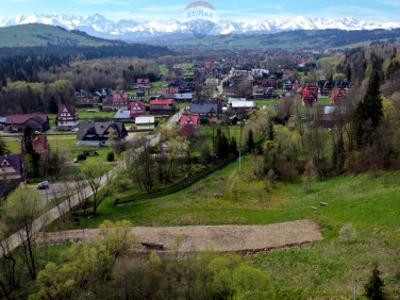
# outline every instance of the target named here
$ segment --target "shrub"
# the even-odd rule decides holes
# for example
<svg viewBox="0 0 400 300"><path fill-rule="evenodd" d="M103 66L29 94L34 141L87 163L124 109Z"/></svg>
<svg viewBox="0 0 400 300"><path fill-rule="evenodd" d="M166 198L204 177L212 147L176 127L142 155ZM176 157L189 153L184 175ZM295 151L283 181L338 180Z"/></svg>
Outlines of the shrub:
<svg viewBox="0 0 400 300"><path fill-rule="evenodd" d="M384 288L385 285L383 280L381 278L381 272L379 271L377 266L376 266L373 271L371 276L368 282L366 283L365 288L365 295L367 299L376 300L382 300L386 299Z"/></svg>
<svg viewBox="0 0 400 300"><path fill-rule="evenodd" d="M87 159L87 155L84 153L79 153L77 157L78 161L85 161Z"/></svg>
<svg viewBox="0 0 400 300"><path fill-rule="evenodd" d="M109 162L113 162L115 161L115 157L114 152L109 152L107 155L107 161Z"/></svg>

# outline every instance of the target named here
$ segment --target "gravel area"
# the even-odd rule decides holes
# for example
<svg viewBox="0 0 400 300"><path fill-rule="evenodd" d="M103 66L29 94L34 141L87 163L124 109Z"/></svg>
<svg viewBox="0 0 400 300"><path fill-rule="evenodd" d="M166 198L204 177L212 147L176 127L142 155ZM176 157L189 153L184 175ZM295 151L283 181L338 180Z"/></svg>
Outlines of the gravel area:
<svg viewBox="0 0 400 300"><path fill-rule="evenodd" d="M212 251L219 252L261 252L290 247L298 246L322 240L322 236L320 232L318 224L308 220L301 220L292 222L272 224L268 225L240 225L206 226L166 227L135 227L131 230L141 244L159 245L163 247L165 251L192 252ZM48 233L41 233L38 240L39 244L43 245L45 242L49 245L72 243L79 243L94 238L100 234L99 229L87 229L81 230ZM146 250L144 246L142 250Z"/></svg>

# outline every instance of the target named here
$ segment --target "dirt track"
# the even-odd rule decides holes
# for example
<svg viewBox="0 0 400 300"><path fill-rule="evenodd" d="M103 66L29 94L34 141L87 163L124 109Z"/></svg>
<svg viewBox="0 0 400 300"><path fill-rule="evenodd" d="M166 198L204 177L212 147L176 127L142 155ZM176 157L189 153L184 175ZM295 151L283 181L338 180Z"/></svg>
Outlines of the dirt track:
<svg viewBox="0 0 400 300"><path fill-rule="evenodd" d="M165 250L176 250L180 252L200 252L209 250L219 252L253 252L266 251L283 248L297 246L322 240L318 225L308 220L299 221L267 225L257 225L251 226L243 225L207 226L167 227L136 227L132 228L132 232L137 238L140 243L148 243L152 244L163 245ZM83 242L99 235L100 231L96 229L83 230L48 233L46 235L40 234L38 242L41 244L46 243L50 245L59 244Z"/></svg>

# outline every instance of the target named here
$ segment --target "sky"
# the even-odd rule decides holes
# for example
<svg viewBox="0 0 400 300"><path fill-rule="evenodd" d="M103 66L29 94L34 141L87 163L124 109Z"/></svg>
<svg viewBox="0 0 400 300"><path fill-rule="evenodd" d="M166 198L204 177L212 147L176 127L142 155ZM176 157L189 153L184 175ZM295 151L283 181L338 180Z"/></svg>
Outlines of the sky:
<svg viewBox="0 0 400 300"><path fill-rule="evenodd" d="M210 0L209 2L216 8L219 18L238 20L236 21L276 18L288 18L296 16L314 17L332 17L336 18L347 17L353 17L361 20L377 22L400 22L400 0L326 0L322 1L316 0L238 0L234 1L222 0ZM0 18L12 18L21 13L25 15L38 14L60 14L89 16L97 13L114 20L126 19L151 20L180 19L184 14L184 7L192 1L190 0L107 0L0 0Z"/></svg>

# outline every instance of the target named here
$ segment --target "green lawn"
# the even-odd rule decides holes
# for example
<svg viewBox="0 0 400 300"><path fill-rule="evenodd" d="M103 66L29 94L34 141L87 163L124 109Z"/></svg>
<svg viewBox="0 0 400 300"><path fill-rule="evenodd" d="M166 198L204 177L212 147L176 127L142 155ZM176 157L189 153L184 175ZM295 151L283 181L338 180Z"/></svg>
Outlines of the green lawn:
<svg viewBox="0 0 400 300"><path fill-rule="evenodd" d="M198 141L200 141L199 145L196 146L200 146L203 141L208 141L210 148L210 150L213 144L212 138L213 134L213 130L215 135L218 127L214 127L210 125L202 125L200 128ZM240 126L222 126L221 129L227 136L229 138L235 137L236 140L239 145L240 141L240 130L241 132Z"/></svg>
<svg viewBox="0 0 400 300"><path fill-rule="evenodd" d="M150 91L150 95L156 95L158 90L162 88L167 88L168 86L169 85L165 82L160 81L152 83Z"/></svg>
<svg viewBox="0 0 400 300"><path fill-rule="evenodd" d="M175 194L156 199L140 201L121 207L114 207L114 197L107 197L98 208L98 217L81 221L81 227L97 227L105 220L118 220L127 219L135 225L156 226L176 226L210 224L267 224L308 218L319 223L325 240L319 243L301 248L274 252L251 258L249 262L267 271L275 281L287 294L281 298L304 299L322 297L327 300L335 296L341 296L345 299L350 298L353 288L353 281L359 296L375 261L379 262L389 290L393 293L400 293L399 271L400 267L400 186L400 172L390 172L377 176L366 174L355 177L343 176L314 184L312 193L305 193L301 183L286 184L281 183L268 192L264 182L255 179L251 171L252 158L247 157L243 163L242 171L238 171L238 163L233 164L223 170L217 172L193 186ZM355 236L346 238L340 231L349 222L355 229ZM320 206L321 201L327 202L329 206Z"/></svg>
<svg viewBox="0 0 400 300"><path fill-rule="evenodd" d="M79 110L78 108L79 117L81 122L89 122L94 120L97 118L102 118L110 120L114 118L115 112L104 112L97 110L92 109L80 108ZM49 118L51 127L54 127L57 114L49 114L48 116Z"/></svg>
<svg viewBox="0 0 400 300"><path fill-rule="evenodd" d="M332 104L330 98L328 97L320 97L318 101L319 104L322 105L327 106Z"/></svg>

